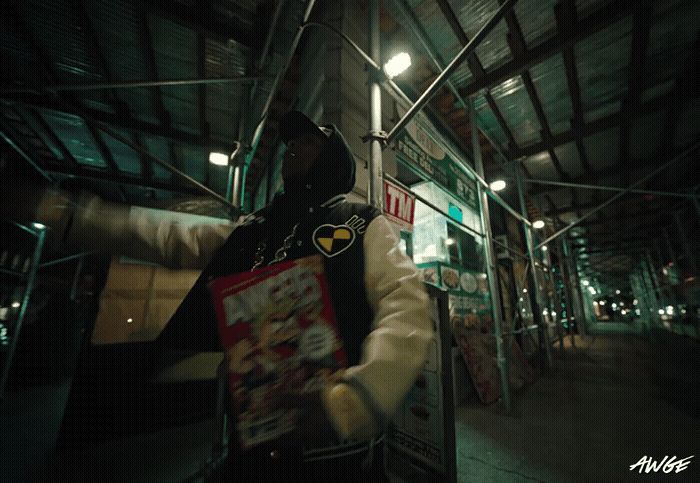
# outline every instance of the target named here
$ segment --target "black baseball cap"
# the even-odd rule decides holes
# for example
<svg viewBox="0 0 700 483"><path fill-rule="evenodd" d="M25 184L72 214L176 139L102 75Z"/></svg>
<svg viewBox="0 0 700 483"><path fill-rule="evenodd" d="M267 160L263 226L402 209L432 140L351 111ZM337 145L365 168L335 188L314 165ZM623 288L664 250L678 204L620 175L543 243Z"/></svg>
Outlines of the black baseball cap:
<svg viewBox="0 0 700 483"><path fill-rule="evenodd" d="M280 123L280 137L286 145L291 140L306 134L316 134L326 140L331 134L332 130L326 127L317 125L311 119L301 112L292 110L282 116Z"/></svg>

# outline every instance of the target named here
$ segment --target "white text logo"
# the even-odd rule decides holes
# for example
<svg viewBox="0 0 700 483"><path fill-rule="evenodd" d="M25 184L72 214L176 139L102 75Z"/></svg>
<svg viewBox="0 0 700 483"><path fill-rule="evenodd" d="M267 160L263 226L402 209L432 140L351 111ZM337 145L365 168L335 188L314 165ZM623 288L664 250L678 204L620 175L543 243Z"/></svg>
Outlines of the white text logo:
<svg viewBox="0 0 700 483"><path fill-rule="evenodd" d="M661 470L665 473L669 473L673 472L678 473L686 469L690 463L690 459L694 457L694 455L681 459L676 459L676 456L672 456L669 460L669 456L665 456L660 462L654 461L652 457L644 456L636 463L630 466L630 472L638 468L640 475L643 471L646 473L655 472L655 473Z"/></svg>

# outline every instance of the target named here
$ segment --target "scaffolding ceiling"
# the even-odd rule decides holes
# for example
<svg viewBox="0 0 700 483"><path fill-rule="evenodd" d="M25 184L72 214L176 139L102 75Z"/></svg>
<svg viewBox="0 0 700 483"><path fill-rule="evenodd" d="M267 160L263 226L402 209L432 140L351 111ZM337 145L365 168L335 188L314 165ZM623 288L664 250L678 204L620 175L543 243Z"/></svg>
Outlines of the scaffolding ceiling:
<svg viewBox="0 0 700 483"><path fill-rule="evenodd" d="M0 29L0 58L4 65L0 90L0 132L37 165L57 178L82 178L103 195L131 203L162 202L200 193L151 159L99 130L100 123L220 194L226 192L226 169L208 163L209 151L231 152L235 139L250 140L262 116L266 100L303 16L306 2L299 0L213 0L199 3L191 0L137 2L133 0L29 0L7 2ZM471 152L469 118L456 97L474 97L488 178L507 176L503 161L486 137L509 159L521 163L526 176L529 204L543 216L564 225L580 217L615 194L576 185L627 187L699 140L700 2L689 0L647 0L632 2L596 0L520 0L449 79L454 89L443 88L428 106L449 128L464 150ZM382 33L385 50L400 42L411 47L415 69L400 84L415 93L423 92L439 73L436 61L444 68L503 2L498 0L386 0L383 5ZM633 253L635 246L605 241L614 230L635 234L671 225L675 214L693 207L682 198L646 193L630 193L580 224L581 250L590 250L589 260L612 272L629 270L634 257L609 256L605 253ZM288 74L270 107L269 118L248 173L246 192L251 195L277 147L276 118L293 104L294 74ZM652 192L692 193L698 185L696 152L638 188ZM114 88L68 90L66 86L110 83ZM218 79L229 82L162 84L168 80ZM124 86L133 81L152 81L161 84L142 87ZM331 2L319 1L313 11L334 8ZM570 187L546 182L567 182Z"/></svg>

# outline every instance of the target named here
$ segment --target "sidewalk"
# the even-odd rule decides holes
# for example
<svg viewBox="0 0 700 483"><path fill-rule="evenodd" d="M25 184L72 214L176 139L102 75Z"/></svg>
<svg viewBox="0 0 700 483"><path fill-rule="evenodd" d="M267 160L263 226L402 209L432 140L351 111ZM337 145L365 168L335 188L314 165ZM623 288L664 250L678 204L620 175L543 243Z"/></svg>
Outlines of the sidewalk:
<svg viewBox="0 0 700 483"><path fill-rule="evenodd" d="M564 353L559 353L558 344L554 344L555 370L540 377L536 382L513 397L514 414L505 416L500 405L485 407L475 402L457 410L457 443L459 480L480 482L529 481L636 481L640 478L663 478L674 481L700 481L700 405L699 392L700 346L693 340L670 333L652 333L653 343L636 336L609 335L583 338L577 336L575 350L567 337ZM645 455L661 460L667 455L679 458L697 455L686 470L678 474L639 474L628 469Z"/></svg>

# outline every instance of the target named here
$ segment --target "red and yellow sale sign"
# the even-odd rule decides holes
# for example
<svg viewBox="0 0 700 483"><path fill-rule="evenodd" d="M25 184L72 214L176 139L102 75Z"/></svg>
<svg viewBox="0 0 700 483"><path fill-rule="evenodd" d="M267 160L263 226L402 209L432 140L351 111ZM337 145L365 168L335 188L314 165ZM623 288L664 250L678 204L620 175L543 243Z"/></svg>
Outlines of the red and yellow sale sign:
<svg viewBox="0 0 700 483"><path fill-rule="evenodd" d="M408 191L391 182L384 180L384 187L385 201L384 214L389 220L401 225L403 230L412 231L413 227L415 206L415 196Z"/></svg>

